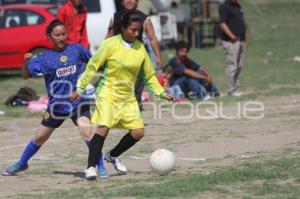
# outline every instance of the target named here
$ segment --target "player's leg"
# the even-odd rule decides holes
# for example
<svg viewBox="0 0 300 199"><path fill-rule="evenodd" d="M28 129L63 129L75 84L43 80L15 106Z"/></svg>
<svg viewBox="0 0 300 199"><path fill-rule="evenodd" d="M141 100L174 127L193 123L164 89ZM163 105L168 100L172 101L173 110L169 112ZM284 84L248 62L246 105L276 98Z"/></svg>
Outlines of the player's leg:
<svg viewBox="0 0 300 199"><path fill-rule="evenodd" d="M82 136L86 143L88 147L89 148L90 148L92 136L93 136L91 122L89 118L85 116L82 116L77 119L77 121L78 127ZM98 168L99 177L102 178L108 178L109 176L106 169L104 164L102 152L101 152L99 156L99 160L97 164Z"/></svg>
<svg viewBox="0 0 300 199"><path fill-rule="evenodd" d="M109 131L109 128L105 126L98 126L96 132L93 136L90 143L89 153L88 160L88 164L85 174L86 179L91 180L95 179L96 177L96 172L95 168L97 164L99 161L100 154L102 153L102 150L105 139Z"/></svg>
<svg viewBox="0 0 300 199"><path fill-rule="evenodd" d="M121 114L119 118L118 122L115 126L116 128L127 129L130 131L120 139L120 141L110 152L106 153L105 158L108 162L112 163L114 167L119 173L124 174L127 172L127 168L123 165L118 157L130 148L144 136L144 126L141 114L139 110L138 103L135 101L131 102L127 102L121 106L119 110Z"/></svg>
<svg viewBox="0 0 300 199"><path fill-rule="evenodd" d="M6 168L2 173L2 174L7 176L14 175L19 172L24 170L28 168L28 162L30 159L40 148L48 139L54 130L56 128L52 128L41 125L38 130L34 137L30 141L24 150L20 159L18 162Z"/></svg>
<svg viewBox="0 0 300 199"><path fill-rule="evenodd" d="M131 130L125 135L124 135L120 141L111 151L107 152L105 156L105 160L113 164L114 167L119 173L124 174L127 172L127 168L123 165L118 157L123 153L129 149L134 145L140 140L143 138L144 134L144 129L142 128L138 128L140 129L135 129Z"/></svg>
<svg viewBox="0 0 300 199"><path fill-rule="evenodd" d="M22 155L19 161L16 163L8 167L2 174L5 175L14 175L18 172L24 170L28 168L28 162L29 160L40 148L48 139L54 130L60 126L64 121L64 119L58 119L54 112L53 114L50 113L52 112L48 109L45 113L41 122L41 124L32 140L29 142Z"/></svg>

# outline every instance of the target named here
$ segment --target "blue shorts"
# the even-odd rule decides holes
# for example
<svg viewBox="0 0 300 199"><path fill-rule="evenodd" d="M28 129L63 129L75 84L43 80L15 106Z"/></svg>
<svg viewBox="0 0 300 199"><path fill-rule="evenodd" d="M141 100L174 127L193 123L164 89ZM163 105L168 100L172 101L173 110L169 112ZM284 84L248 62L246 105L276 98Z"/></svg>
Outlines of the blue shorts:
<svg viewBox="0 0 300 199"><path fill-rule="evenodd" d="M51 128L58 128L66 119L71 118L74 124L77 125L77 119L80 117L84 116L90 119L91 118L90 107L89 105L84 105L79 108L81 109L75 109L72 113L66 114L57 113L53 112L48 108L45 113L41 122L42 125Z"/></svg>

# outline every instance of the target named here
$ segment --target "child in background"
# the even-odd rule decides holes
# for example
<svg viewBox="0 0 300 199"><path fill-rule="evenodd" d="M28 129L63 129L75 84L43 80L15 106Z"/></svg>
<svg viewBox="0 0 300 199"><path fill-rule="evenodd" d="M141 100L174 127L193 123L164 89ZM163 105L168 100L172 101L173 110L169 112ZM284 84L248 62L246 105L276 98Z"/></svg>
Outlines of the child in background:
<svg viewBox="0 0 300 199"><path fill-rule="evenodd" d="M179 85L174 85L170 86L170 79L171 79L174 72L171 66L167 66L163 68L163 73L162 73L158 76L158 80L161 85L162 85L166 92L172 95L176 98L176 101L183 101L184 99L184 94Z"/></svg>

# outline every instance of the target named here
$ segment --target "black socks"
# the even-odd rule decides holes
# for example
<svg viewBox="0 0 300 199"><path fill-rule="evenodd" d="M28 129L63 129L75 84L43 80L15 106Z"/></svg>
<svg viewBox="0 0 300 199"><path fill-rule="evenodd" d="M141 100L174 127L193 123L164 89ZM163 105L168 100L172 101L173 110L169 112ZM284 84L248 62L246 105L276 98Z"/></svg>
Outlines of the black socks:
<svg viewBox="0 0 300 199"><path fill-rule="evenodd" d="M95 167L97 164L99 160L100 154L102 150L105 138L105 137L102 136L98 134L94 134L94 135L91 141L90 142L89 152L88 161L88 166L87 168L91 167Z"/></svg>
<svg viewBox="0 0 300 199"><path fill-rule="evenodd" d="M110 155L113 157L117 157L134 145L134 144L139 141L135 139L134 139L130 133L127 133L126 135L122 137L122 138L118 144L118 145L114 147L115 148L110 151Z"/></svg>

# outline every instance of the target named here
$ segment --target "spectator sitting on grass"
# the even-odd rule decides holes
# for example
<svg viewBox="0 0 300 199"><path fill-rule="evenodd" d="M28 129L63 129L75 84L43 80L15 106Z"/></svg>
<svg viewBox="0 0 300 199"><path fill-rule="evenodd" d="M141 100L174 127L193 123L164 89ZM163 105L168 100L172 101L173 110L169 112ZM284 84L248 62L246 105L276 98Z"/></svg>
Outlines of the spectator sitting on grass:
<svg viewBox="0 0 300 199"><path fill-rule="evenodd" d="M188 57L188 53L190 49L189 43L184 41L177 42L176 51L176 56L169 61L169 65L173 68L174 74L172 80L175 84L179 85L180 87L186 94L191 92L195 93L198 100L204 100L210 97L215 97L220 95L218 90L213 83L212 78L208 72L207 67L197 63Z"/></svg>

